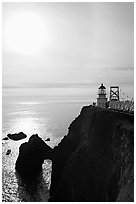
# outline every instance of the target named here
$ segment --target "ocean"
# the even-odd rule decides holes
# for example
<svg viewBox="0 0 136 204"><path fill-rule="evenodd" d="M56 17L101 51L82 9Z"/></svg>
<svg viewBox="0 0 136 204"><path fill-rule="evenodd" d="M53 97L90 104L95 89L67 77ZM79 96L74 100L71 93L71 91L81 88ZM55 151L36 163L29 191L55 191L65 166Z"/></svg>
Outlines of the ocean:
<svg viewBox="0 0 136 204"><path fill-rule="evenodd" d="M49 197L49 191L51 179L51 160L45 160L43 167L43 173L39 179L37 183L34 183L29 186L22 182L19 176L15 170L15 163L18 156L19 150L19 146L30 138L30 136L37 133L43 140L50 138L50 141L46 142L49 146L53 147L59 143L63 137L67 134L69 125L79 114L83 106L92 104L93 100L91 97L89 88L32 88L3 88L2 95L2 138L6 137L10 133L15 133L24 132L27 136L27 138L19 141L7 140L2 140L2 201L5 202L41 202L48 201ZM6 154L8 150L11 150L11 154L7 155Z"/></svg>

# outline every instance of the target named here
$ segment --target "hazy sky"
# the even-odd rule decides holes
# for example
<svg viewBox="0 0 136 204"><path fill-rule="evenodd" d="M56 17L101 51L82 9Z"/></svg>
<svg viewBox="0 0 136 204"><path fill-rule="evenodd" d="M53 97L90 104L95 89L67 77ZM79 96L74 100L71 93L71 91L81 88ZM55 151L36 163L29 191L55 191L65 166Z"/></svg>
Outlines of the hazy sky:
<svg viewBox="0 0 136 204"><path fill-rule="evenodd" d="M129 94L128 95L133 97L134 75L134 18L133 3L121 2L123 3L82 3L52 3L12 3L4 2L3 7L3 62L2 66L3 70L3 86L6 87L91 87L96 87L97 88L100 83L104 83L108 87L111 85L118 85Z"/></svg>

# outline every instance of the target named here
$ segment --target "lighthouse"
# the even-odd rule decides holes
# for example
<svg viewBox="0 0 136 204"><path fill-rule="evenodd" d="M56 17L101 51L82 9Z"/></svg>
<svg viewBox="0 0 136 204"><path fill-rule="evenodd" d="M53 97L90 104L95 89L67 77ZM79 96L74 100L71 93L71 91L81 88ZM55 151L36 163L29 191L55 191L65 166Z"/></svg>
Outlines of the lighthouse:
<svg viewBox="0 0 136 204"><path fill-rule="evenodd" d="M98 89L98 94L97 103L97 107L106 108L107 103L106 92L106 88L102 83L101 85Z"/></svg>

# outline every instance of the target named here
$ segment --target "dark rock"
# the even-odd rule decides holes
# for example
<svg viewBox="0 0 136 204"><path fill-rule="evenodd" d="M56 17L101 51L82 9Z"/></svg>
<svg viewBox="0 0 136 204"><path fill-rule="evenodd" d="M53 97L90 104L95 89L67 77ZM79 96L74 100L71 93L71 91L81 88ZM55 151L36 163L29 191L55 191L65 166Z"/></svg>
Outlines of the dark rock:
<svg viewBox="0 0 136 204"><path fill-rule="evenodd" d="M52 164L52 171L50 192L51 196L50 201L54 202L110 202L121 201L125 202L134 200L134 117L126 114L103 109L100 109L90 106L83 108L80 115L74 120L70 126L68 135L64 137L60 144L53 149Z"/></svg>
<svg viewBox="0 0 136 204"><path fill-rule="evenodd" d="M36 134L37 135L32 135L29 140L29 141L22 144L19 149L19 155L17 159L15 168L23 179L31 180L37 176L42 170L42 165L44 161L45 157L47 159L51 159L52 157L52 148L51 148Z"/></svg>
<svg viewBox="0 0 136 204"><path fill-rule="evenodd" d="M13 140L17 140L15 141L23 139L27 137L27 135L22 132L19 133L11 134L6 135L9 136L7 137Z"/></svg>
<svg viewBox="0 0 136 204"><path fill-rule="evenodd" d="M48 138L44 141L50 141L50 138Z"/></svg>
<svg viewBox="0 0 136 204"><path fill-rule="evenodd" d="M6 155L9 155L11 153L11 149L9 149L8 151L7 149Z"/></svg>
<svg viewBox="0 0 136 204"><path fill-rule="evenodd" d="M4 137L3 140L9 140L9 138L8 137Z"/></svg>
<svg viewBox="0 0 136 204"><path fill-rule="evenodd" d="M134 119L133 115L111 111L107 109L102 109L90 106L83 108L80 114L70 125L68 135L64 137L60 143L53 149L48 146L38 135L32 135L28 142L23 144L20 146L19 155L16 162L16 169L23 179L32 180L42 171L42 166L44 159L48 159L52 160L52 173L51 177L50 200L52 202L113 202L117 201L124 202L132 201L134 200Z"/></svg>

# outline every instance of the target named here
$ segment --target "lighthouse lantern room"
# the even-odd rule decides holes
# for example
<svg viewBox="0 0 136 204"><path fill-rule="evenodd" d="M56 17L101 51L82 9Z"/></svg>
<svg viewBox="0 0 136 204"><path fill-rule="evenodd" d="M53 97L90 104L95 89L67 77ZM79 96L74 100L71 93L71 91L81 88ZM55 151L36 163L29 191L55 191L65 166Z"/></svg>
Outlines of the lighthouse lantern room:
<svg viewBox="0 0 136 204"><path fill-rule="evenodd" d="M98 94L97 103L97 107L106 108L107 103L106 92L106 88L102 83L101 85L98 89Z"/></svg>

